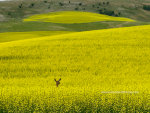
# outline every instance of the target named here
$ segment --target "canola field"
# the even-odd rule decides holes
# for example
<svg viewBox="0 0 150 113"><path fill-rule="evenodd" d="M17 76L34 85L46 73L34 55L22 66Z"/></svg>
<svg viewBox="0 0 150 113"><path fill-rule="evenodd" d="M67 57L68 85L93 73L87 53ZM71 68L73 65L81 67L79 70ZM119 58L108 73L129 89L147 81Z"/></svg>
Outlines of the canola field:
<svg viewBox="0 0 150 113"><path fill-rule="evenodd" d="M150 25L144 26L118 28L103 30L97 30L80 32L50 36L43 36L37 38L20 40L15 40L8 42L1 42L0 47L0 112L15 112L22 113L33 112L37 113L48 112L60 113L67 112L77 113L90 112L88 113L100 112L104 113L127 112L131 113L140 112L146 113L150 112L150 69L150 46L150 31L149 33ZM58 79L61 78L59 87L57 87L54 78ZM11 37L15 39L15 34Z"/></svg>
<svg viewBox="0 0 150 113"><path fill-rule="evenodd" d="M107 21L120 21L135 22L134 20L126 18L120 17L114 17L101 14L93 13L89 12L85 12L71 11L61 11L59 12L53 12L45 14L42 14L30 16L27 18L23 20L26 21L41 21L45 22L60 23L70 24L77 23L88 23L92 22Z"/></svg>
<svg viewBox="0 0 150 113"><path fill-rule="evenodd" d="M8 32L0 33L0 43L5 42L15 41L20 40L30 39L34 38L38 38L39 37L40 38L46 36L58 35L62 34L73 33L72 31L33 31L31 32Z"/></svg>

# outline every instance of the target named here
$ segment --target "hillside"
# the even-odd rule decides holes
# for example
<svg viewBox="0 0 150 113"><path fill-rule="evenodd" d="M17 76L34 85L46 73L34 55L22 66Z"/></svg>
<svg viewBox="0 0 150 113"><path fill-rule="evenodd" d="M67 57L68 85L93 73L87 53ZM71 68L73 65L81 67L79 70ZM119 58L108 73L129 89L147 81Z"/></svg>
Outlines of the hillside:
<svg viewBox="0 0 150 113"><path fill-rule="evenodd" d="M64 34L71 33L73 32L67 31L33 31L29 32L10 32L0 33L0 43L5 42L7 42L19 40L29 39L36 38L41 38L43 35L43 37L46 36L50 36Z"/></svg>
<svg viewBox="0 0 150 113"><path fill-rule="evenodd" d="M149 105L150 101L149 97L150 93L150 53L150 4L150 0L79 0L13 0L0 2L0 113L149 113L150 109Z"/></svg>
<svg viewBox="0 0 150 113"><path fill-rule="evenodd" d="M93 13L89 12L73 11L61 11L59 12L51 12L43 14L34 15L30 16L27 17L22 20L16 20L5 22L0 22L0 32L22 32L41 31L71 31L75 32L82 31L88 31L93 30L104 29L120 27L131 26L143 25L150 24L147 22L142 22L134 20L128 18L120 17L115 17L102 14Z"/></svg>
<svg viewBox="0 0 150 113"><path fill-rule="evenodd" d="M83 112L87 111L96 113L97 112L126 112L124 111L133 112L149 112L149 92L150 80L149 76L150 72L149 68L150 54L150 47L149 49L150 41L149 33L150 25L142 26L118 28L103 30L97 30L66 34L62 34L55 36L47 36L39 38L39 37L31 39L26 39L0 43L0 93L1 91L0 101L1 111L6 112L48 112L54 112L58 111L63 113L68 112ZM61 78L61 85L57 88L55 85L54 78L58 79ZM120 93L114 94L115 91Z"/></svg>
<svg viewBox="0 0 150 113"><path fill-rule="evenodd" d="M147 3L148 5L148 1L135 1L131 0L127 2L115 0L101 1L95 1L85 0L81 2L82 1L75 0L71 1L63 0L65 1L53 0L23 0L19 1L14 0L12 1L6 1L0 2L0 32L20 32L41 31L88 31L93 30L104 29L113 28L130 26L145 25L150 24L150 23L146 21L149 21L149 11L143 9L143 3ZM36 17L34 16L40 15L40 19L43 14L43 19L49 14L56 13L57 11L61 12L62 11L75 11L81 13L80 11L85 12L89 12L91 16L84 15L82 14L72 15L71 19L69 16L65 15L60 16L55 18L54 16L50 19L49 17L49 22L41 21L25 21L23 22L24 19L27 20L27 18ZM127 17L131 19L131 20L135 20L135 22L125 21L120 21L120 19L119 18L124 18L122 17ZM78 16L80 15L80 21L82 18L84 22L73 23L73 19L74 20L79 19ZM64 24L63 18L68 19L68 24ZM84 23L88 20L86 18L90 19L89 23ZM55 22L52 20L56 19L60 22ZM111 18L109 21L104 17ZM96 15L97 13L97 16L93 16L91 15ZM104 20L102 21L96 21L98 20ZM69 23L69 21L72 21L72 23ZM120 17L118 18L118 19L115 17ZM135 8L136 5L136 10Z"/></svg>
<svg viewBox="0 0 150 113"><path fill-rule="evenodd" d="M144 63L149 61L149 48L146 47L149 45L149 31L150 25L147 26L141 26L131 27L119 28L104 30L98 30L90 31L75 33L65 34L54 36L48 36L26 40L9 42L5 43L0 43L1 53L1 61L3 61L3 65L1 71L1 76L5 75L6 76L11 75L15 77L40 75L38 74L41 73L40 76L45 76L43 75L47 72L50 76L53 72L57 72L61 71L67 75L70 73L71 75L82 74L86 72L94 76L94 72L96 75L105 76L114 75L119 76L123 76L127 78L132 75L137 76L147 76L149 72L148 68L149 64ZM36 65L36 68L40 70L34 72L30 71L30 69L35 68L34 65ZM19 69L18 71L14 71L15 68L13 68L14 65L18 65ZM21 73L23 68L30 74ZM10 67L5 67L4 65L8 65L6 64L10 62ZM43 74L39 71L43 71L41 70L46 70ZM7 68L8 72L2 71ZM26 62L19 62L26 59ZM15 61L16 64L11 63ZM111 64L107 67L108 63ZM148 35L142 35L146 33ZM40 62L36 62L37 59ZM51 68L53 71L49 71ZM65 68L65 70L62 69Z"/></svg>
<svg viewBox="0 0 150 113"><path fill-rule="evenodd" d="M56 0L19 0L12 0L12 2L0 2L0 13L1 21L4 20L3 18L5 18L5 20L16 19L21 19L30 15L37 14L52 12L57 11L67 11L65 10L74 11L81 11L94 12L108 15L115 16L127 17L135 20L144 21L150 21L150 16L149 5L150 1L146 0L122 0L101 0L103 1L95 0L81 0L83 1L77 0L62 0L64 1ZM144 6L145 4L145 8Z"/></svg>
<svg viewBox="0 0 150 113"><path fill-rule="evenodd" d="M55 12L46 14L34 15L29 17L23 20L26 21L40 21L44 22L59 23L69 24L78 23L87 23L94 22L107 21L105 22L110 21L118 21L122 22L123 21L130 22L134 22L136 21L127 18L115 17L105 15L101 14L87 12L71 11L63 11L59 12Z"/></svg>

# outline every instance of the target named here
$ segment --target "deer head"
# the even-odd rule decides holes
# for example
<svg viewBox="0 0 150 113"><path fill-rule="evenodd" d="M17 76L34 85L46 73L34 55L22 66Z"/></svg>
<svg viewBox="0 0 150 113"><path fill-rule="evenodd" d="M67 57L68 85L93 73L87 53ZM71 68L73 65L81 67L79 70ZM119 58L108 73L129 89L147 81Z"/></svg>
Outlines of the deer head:
<svg viewBox="0 0 150 113"><path fill-rule="evenodd" d="M56 83L56 87L57 85L57 88L60 83L61 77L58 81L55 79L54 79Z"/></svg>

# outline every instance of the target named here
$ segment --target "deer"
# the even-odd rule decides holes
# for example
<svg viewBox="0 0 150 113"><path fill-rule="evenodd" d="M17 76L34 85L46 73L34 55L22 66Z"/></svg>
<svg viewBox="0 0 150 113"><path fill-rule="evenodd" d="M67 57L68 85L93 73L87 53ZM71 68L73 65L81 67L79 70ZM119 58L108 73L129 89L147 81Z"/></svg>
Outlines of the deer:
<svg viewBox="0 0 150 113"><path fill-rule="evenodd" d="M61 77L58 81L55 79L54 79L56 83L56 87L58 87L60 83Z"/></svg>

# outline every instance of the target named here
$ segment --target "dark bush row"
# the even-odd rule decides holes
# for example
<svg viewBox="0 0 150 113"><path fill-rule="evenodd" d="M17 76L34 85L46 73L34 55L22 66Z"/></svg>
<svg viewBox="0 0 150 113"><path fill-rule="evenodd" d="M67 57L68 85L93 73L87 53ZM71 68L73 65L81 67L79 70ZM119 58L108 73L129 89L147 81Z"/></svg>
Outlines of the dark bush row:
<svg viewBox="0 0 150 113"><path fill-rule="evenodd" d="M143 5L143 9L145 10L149 10L150 12L150 5Z"/></svg>
<svg viewBox="0 0 150 113"><path fill-rule="evenodd" d="M115 11L110 10L106 10L104 7L104 9L98 10L100 14L103 14L111 16L120 16L122 14L120 13L121 12L115 13Z"/></svg>

